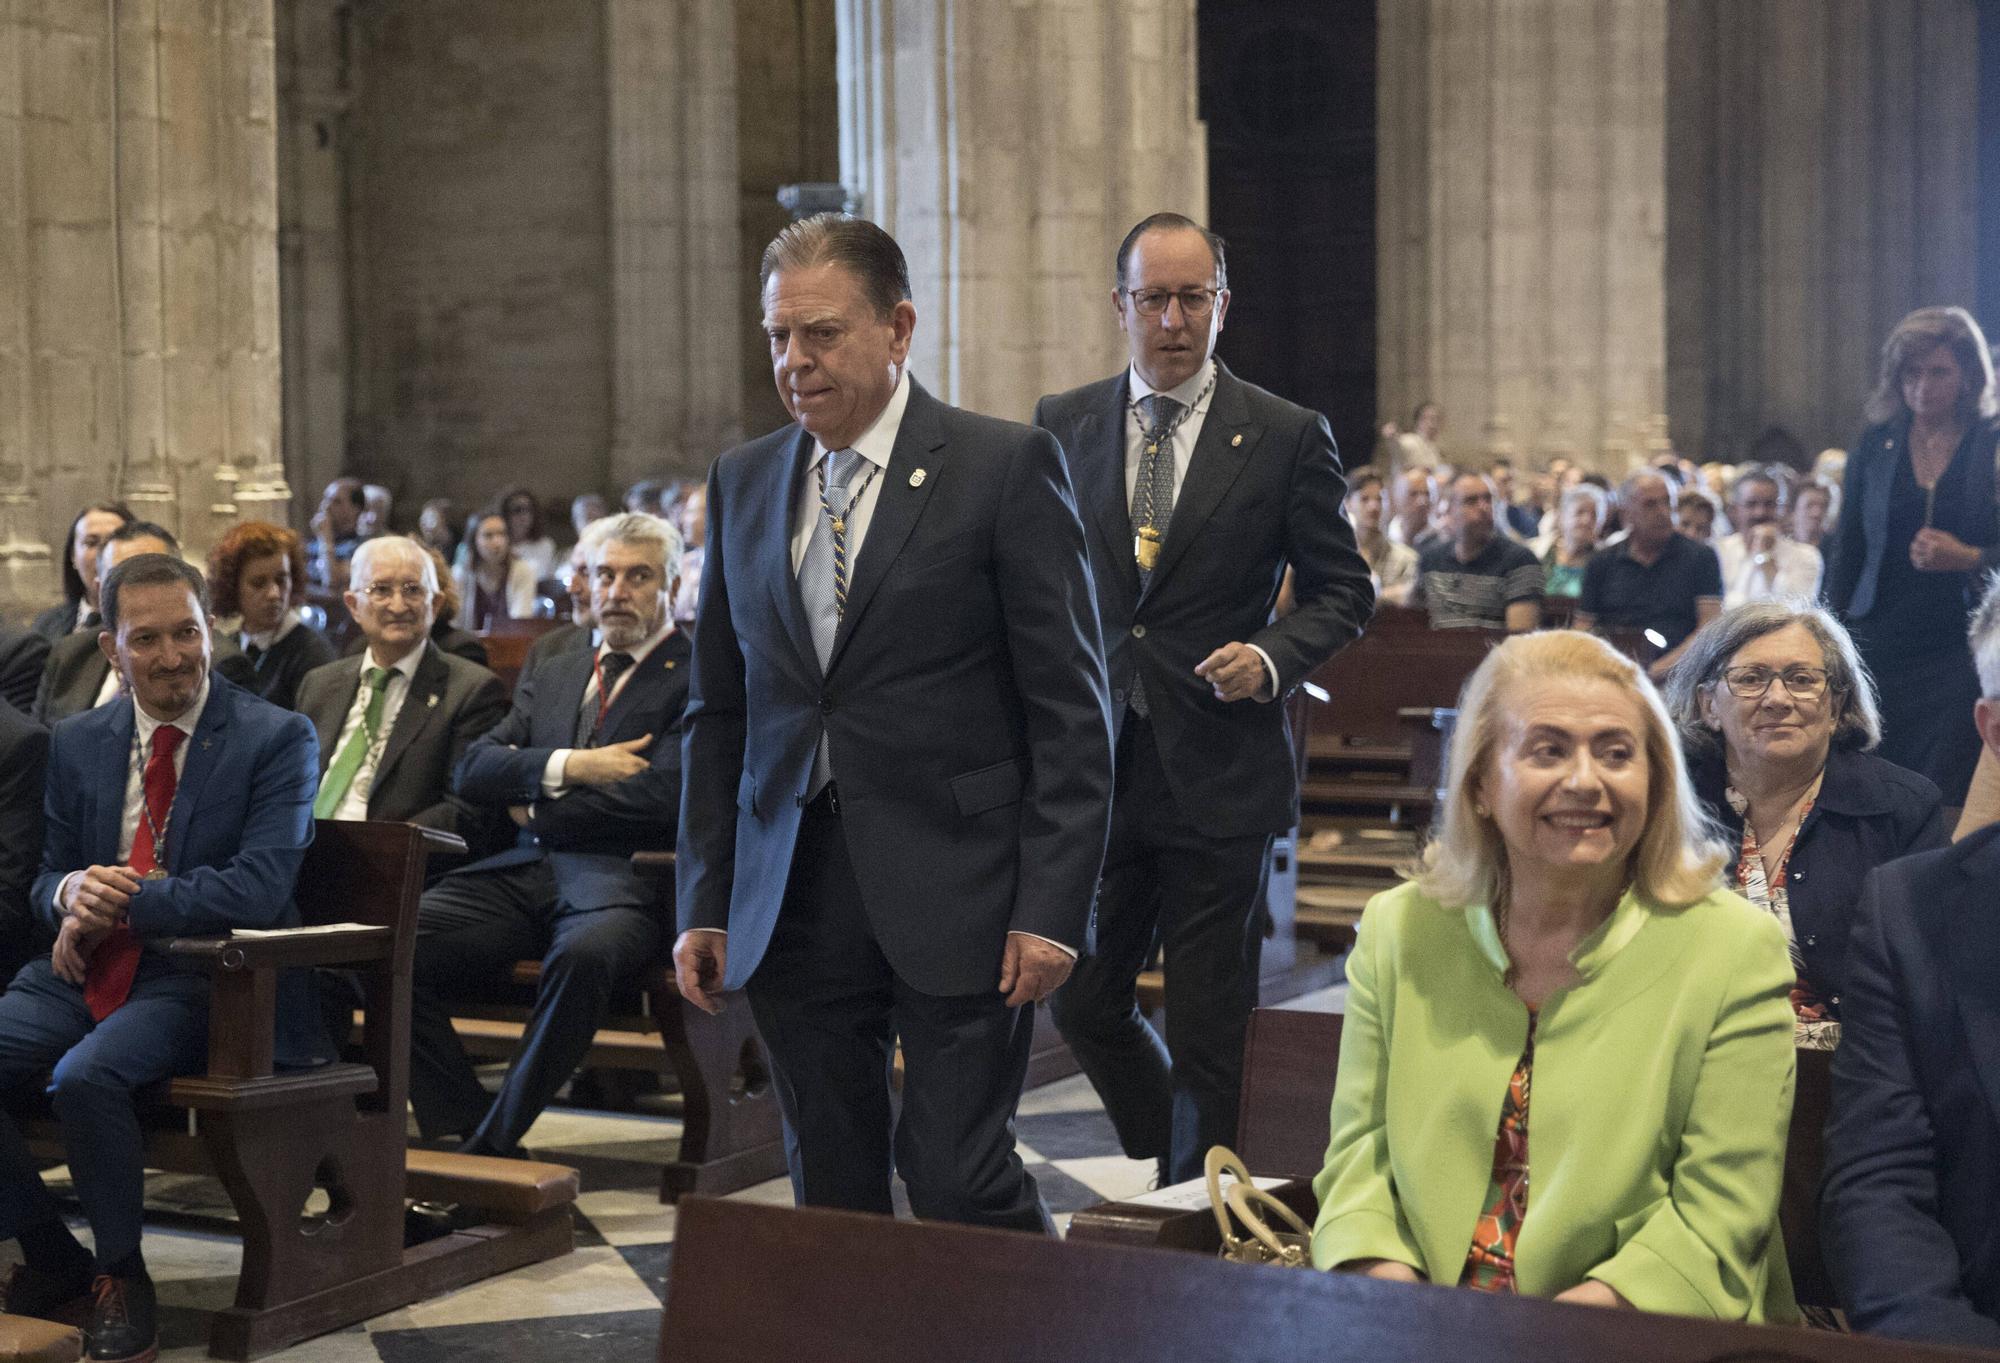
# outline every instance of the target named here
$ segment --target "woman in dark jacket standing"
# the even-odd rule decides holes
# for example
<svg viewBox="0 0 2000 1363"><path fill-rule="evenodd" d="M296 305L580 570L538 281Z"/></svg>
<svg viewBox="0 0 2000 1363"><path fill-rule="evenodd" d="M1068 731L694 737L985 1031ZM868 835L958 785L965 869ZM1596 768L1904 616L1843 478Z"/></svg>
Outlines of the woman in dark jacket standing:
<svg viewBox="0 0 2000 1363"><path fill-rule="evenodd" d="M1798 977L1792 996L1800 1047L1831 1050L1837 1044L1850 918L1867 872L1886 862L1948 841L1939 791L1931 781L1868 752L1880 735L1876 691L1846 632L1819 607L1759 600L1729 609L1698 634L1668 680L1668 702L1682 736L1697 794L1736 850L1729 879L1733 889L1779 919L1787 932Z"/></svg>
<svg viewBox="0 0 2000 1363"><path fill-rule="evenodd" d="M2000 437L1992 362L1979 326L1962 308L1922 308L1899 323L1885 345L1879 382L1865 409L1871 424L1847 462L1836 550L1827 574L1827 602L1850 630L1881 691L1883 757L1930 777L1953 805L1963 803L1981 743L1969 716L1980 693L1965 636L1967 614L1980 595L1983 573L2000 564L2000 516L1996 516L1995 449Z"/></svg>

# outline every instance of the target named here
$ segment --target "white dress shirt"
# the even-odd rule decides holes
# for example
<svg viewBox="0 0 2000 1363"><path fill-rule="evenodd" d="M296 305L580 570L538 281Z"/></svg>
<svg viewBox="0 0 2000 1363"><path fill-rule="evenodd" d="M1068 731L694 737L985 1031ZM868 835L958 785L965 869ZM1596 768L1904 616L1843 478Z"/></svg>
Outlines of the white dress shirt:
<svg viewBox="0 0 2000 1363"><path fill-rule="evenodd" d="M156 720L134 702L136 757L128 751L128 772L124 793L117 859L119 865L129 865L131 852L145 807L143 778L145 765L150 758L153 734L164 722L181 730L184 736L173 755L177 790L180 777L184 771L192 739L210 694L210 683L205 677L192 702L181 715L170 721ZM54 899L57 914L63 913L66 892L70 884L84 872L80 869L67 874L58 886ZM161 834L171 837L173 815L172 811L160 830ZM155 855L164 870L166 846L156 847Z"/></svg>
<svg viewBox="0 0 2000 1363"><path fill-rule="evenodd" d="M286 610L278 623L272 630L255 634L244 632L239 633L239 641L246 653L253 646L266 653L302 623L300 611L294 607Z"/></svg>
<svg viewBox="0 0 2000 1363"><path fill-rule="evenodd" d="M633 647L625 650L613 650L601 642L596 649L597 663L585 688L579 714L586 710L595 713L599 689L599 677L603 655L610 651L623 651L633 660L614 684L606 709L617 700L646 657L665 640L675 627L670 610L663 609L661 622L653 634ZM561 748L552 752L543 772L542 793L545 798L555 799L566 792L565 765L575 748Z"/></svg>
<svg viewBox="0 0 2000 1363"><path fill-rule="evenodd" d="M391 666L385 684L382 720L340 804L331 816L338 821L366 821L374 776L388 740L414 680L415 673L431 643L426 639ZM363 654L361 674L363 679L357 686L356 695L328 756L329 770L340 754L351 736L362 728L371 692L364 679L368 670L379 665L371 651Z"/></svg>
<svg viewBox="0 0 2000 1363"><path fill-rule="evenodd" d="M849 447L862 457L866 465L880 470L870 479L864 466L856 481L865 481L865 487L849 487L849 495L856 499L844 516L846 555L850 568L857 560L879 497L909 398L910 380L905 370L882 413ZM815 471L832 453L816 440L813 456L800 487L795 491L794 524L790 547L792 571L796 577L820 514L819 479Z"/></svg>
<svg viewBox="0 0 2000 1363"><path fill-rule="evenodd" d="M1164 394L1190 409L1171 438L1174 498L1177 507L1191 459L1215 393L1209 382L1215 371L1215 361L1211 358L1190 378ZM1144 444L1145 422L1140 409L1140 400L1162 390L1151 388L1134 366L1128 367L1128 397L1124 472L1125 504L1128 509L1133 505ZM1269 695L1255 697L1262 702L1276 697L1279 682L1277 670L1269 654L1253 643L1248 645L1264 662Z"/></svg>
<svg viewBox="0 0 2000 1363"><path fill-rule="evenodd" d="M1818 550L1780 534L1767 561L1759 565L1747 547L1743 533L1735 533L1717 539L1713 544L1718 556L1724 588L1724 609L1755 600L1800 598L1810 601L1818 597L1824 562Z"/></svg>

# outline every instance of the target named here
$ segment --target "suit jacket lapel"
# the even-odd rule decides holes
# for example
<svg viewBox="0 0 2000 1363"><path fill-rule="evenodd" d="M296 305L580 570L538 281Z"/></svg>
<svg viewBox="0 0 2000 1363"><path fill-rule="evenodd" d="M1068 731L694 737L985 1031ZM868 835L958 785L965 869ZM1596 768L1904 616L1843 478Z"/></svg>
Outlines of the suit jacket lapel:
<svg viewBox="0 0 2000 1363"><path fill-rule="evenodd" d="M163 865L170 873L179 874L178 858L194 813L198 810L206 783L223 756L234 689L221 678L211 678L209 697L193 735L188 741L187 758L177 784L172 817L167 830L167 847Z"/></svg>
<svg viewBox="0 0 2000 1363"><path fill-rule="evenodd" d="M1218 361L1214 394L1174 507L1159 561L1148 580L1147 593L1157 590L1162 579L1170 573L1245 467L1263 431L1250 421L1241 383Z"/></svg>
<svg viewBox="0 0 2000 1363"><path fill-rule="evenodd" d="M790 552L798 493L812 466L815 445L812 437L800 428L787 458L772 463L781 484L755 499L762 512L776 523L759 538L760 571L767 581L779 619L811 677L820 678L820 668Z"/></svg>
<svg viewBox="0 0 2000 1363"><path fill-rule="evenodd" d="M2000 1122L2000 922L1987 912L1996 876L2000 876L2000 840L1993 840L1959 864L1968 882L1951 917L1952 968L1956 995L1969 1043L1967 1054L1973 1057L1977 1078L1996 1119Z"/></svg>
<svg viewBox="0 0 2000 1363"><path fill-rule="evenodd" d="M864 540L849 579L846 603L829 658L828 673L837 665L846 644L893 561L906 542L938 479L945 441L936 401L912 378L909 398L887 468L880 475L881 485ZM913 472L924 467L928 477L913 481Z"/></svg>
<svg viewBox="0 0 2000 1363"><path fill-rule="evenodd" d="M1069 452L1072 476L1076 479L1080 506L1089 508L1105 546L1104 560L1125 584L1129 596L1136 599L1141 587L1133 551L1134 532L1124 476L1126 456L1126 414L1129 390L1127 372L1107 384L1107 400L1083 417L1076 432L1077 451Z"/></svg>
<svg viewBox="0 0 2000 1363"><path fill-rule="evenodd" d="M107 864L118 861L122 830L123 810L133 757L134 711L130 698L122 698L106 708L118 711L115 721L108 726L101 739L99 766L102 777L98 793L97 822L94 845Z"/></svg>
<svg viewBox="0 0 2000 1363"><path fill-rule="evenodd" d="M683 664L690 651L686 637L675 628L634 669L630 678L618 692L600 730L599 745L624 741L643 736L651 726L653 706L659 691ZM645 716L643 723L633 723L634 716ZM654 732L655 741L662 736Z"/></svg>
<svg viewBox="0 0 2000 1363"><path fill-rule="evenodd" d="M427 642L377 765L371 784L371 794L382 789L387 776L397 761L433 718L447 685L449 670L435 648Z"/></svg>
<svg viewBox="0 0 2000 1363"><path fill-rule="evenodd" d="M337 708L330 706L313 716L319 747L319 770L322 778L336 755L335 750L346 715L351 712L360 687L360 674L367 659L365 654L340 660L343 684L339 693L339 704Z"/></svg>

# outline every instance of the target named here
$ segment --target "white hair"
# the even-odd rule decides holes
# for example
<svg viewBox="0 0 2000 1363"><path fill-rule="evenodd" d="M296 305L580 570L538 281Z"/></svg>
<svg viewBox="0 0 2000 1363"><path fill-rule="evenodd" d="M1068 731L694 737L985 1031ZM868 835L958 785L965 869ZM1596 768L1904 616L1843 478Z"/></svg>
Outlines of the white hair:
<svg viewBox="0 0 2000 1363"><path fill-rule="evenodd" d="M682 535L670 522L659 516L641 512L624 512L590 523L585 532L588 560L594 569L604 546L613 542L634 546L655 547L659 549L662 563L670 576L678 573L683 550ZM594 540L588 540L593 533L598 537Z"/></svg>
<svg viewBox="0 0 2000 1363"><path fill-rule="evenodd" d="M1984 596L1970 618L1968 638L1984 698L2000 699L2000 571L1988 576Z"/></svg>
<svg viewBox="0 0 2000 1363"><path fill-rule="evenodd" d="M362 541L352 556L350 570L350 590L364 592L370 580L370 573L377 560L392 552L404 554L418 563L419 577L428 593L435 596L440 588L435 562L428 550L414 539L404 536L379 536Z"/></svg>

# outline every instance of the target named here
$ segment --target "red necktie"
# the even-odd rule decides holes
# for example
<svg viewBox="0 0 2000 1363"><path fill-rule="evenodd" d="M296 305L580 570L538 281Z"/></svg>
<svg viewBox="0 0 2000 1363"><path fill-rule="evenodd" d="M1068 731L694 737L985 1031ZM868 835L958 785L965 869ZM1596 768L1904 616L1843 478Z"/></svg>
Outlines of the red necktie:
<svg viewBox="0 0 2000 1363"><path fill-rule="evenodd" d="M141 877L160 866L159 857L163 850L155 846L154 827L165 833L178 783L173 759L185 733L174 725L162 724L154 730L142 782L146 811L136 828L128 864ZM141 955L141 944L125 923L121 921L92 953L88 965L84 997L94 1022L101 1022L127 1000Z"/></svg>

